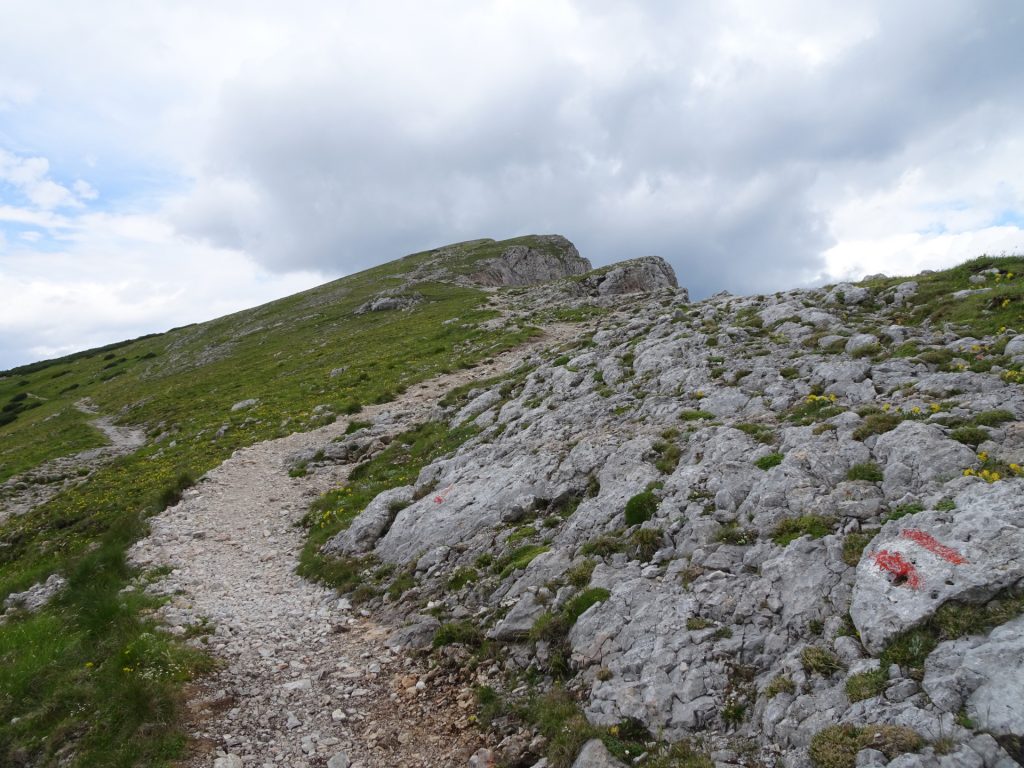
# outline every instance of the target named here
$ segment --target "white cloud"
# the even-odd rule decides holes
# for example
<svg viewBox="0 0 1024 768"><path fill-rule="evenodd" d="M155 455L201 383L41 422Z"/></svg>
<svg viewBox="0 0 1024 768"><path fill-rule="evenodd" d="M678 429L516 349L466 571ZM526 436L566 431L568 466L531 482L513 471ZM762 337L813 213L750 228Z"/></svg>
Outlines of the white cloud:
<svg viewBox="0 0 1024 768"><path fill-rule="evenodd" d="M49 308L70 303L87 316L115 306L126 324L144 316L163 327L179 322L173 312L201 283L234 307L253 302L271 273L344 273L424 247L474 237L554 231L568 235L597 263L645 253L664 254L696 296L723 288L757 292L864 271L903 271L996 248L1012 250L1024 207L1024 150L1018 137L1024 105L1016 95L1024 66L1024 10L1016 0L956 4L783 0L761 7L746 2L622 4L576 0L392 2L160 2L134 5L98 0L45 15L25 4L6 9L0 36L0 72L20 72L18 79L0 77L0 178L19 198L0 197L0 275ZM210 260L232 264L239 281L208 267ZM116 297L145 292L142 285L160 286L147 302ZM42 329L49 312L31 312L27 298L19 305Z"/></svg>

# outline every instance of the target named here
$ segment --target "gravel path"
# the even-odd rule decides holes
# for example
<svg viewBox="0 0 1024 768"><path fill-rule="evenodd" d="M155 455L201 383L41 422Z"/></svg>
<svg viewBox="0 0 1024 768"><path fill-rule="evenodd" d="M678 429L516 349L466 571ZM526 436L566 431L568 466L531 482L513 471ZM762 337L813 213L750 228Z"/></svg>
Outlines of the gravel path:
<svg viewBox="0 0 1024 768"><path fill-rule="evenodd" d="M240 450L206 476L176 505L152 520L152 535L135 546L132 560L145 567L168 566L174 570L155 587L174 597L162 610L172 631L183 634L205 619L215 627L207 645L224 666L197 686L191 701L193 735L200 746L186 765L232 768L239 766L465 766L470 755L484 742L469 720L473 693L462 684L424 666L424 662L386 649L384 642L389 630L351 608L331 590L305 581L294 573L305 534L296 525L316 496L344 481L351 466L327 466L303 478L288 477L287 458L299 450L319 447L345 431L346 420L316 430L262 443ZM426 419L440 397L454 386L508 372L539 349L582 334L581 326L557 325L547 328L544 336L468 371L442 376L414 387L396 402L364 409L358 418L373 420L387 416L396 433Z"/></svg>
<svg viewBox="0 0 1024 768"><path fill-rule="evenodd" d="M91 401L86 398L75 403L75 408L87 415L92 416L91 425L102 432L109 441L108 445L53 459L17 476L10 478L0 486L0 525L9 517L24 514L47 501L64 489L83 482L92 471L118 457L132 452L144 444L146 438L144 430L134 427L116 425L107 417L100 414Z"/></svg>

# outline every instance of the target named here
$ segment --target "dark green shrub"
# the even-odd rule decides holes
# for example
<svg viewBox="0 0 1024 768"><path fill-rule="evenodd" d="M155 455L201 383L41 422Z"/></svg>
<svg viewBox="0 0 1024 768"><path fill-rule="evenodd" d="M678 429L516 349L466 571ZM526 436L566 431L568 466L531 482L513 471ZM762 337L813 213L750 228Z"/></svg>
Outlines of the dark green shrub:
<svg viewBox="0 0 1024 768"><path fill-rule="evenodd" d="M784 457L782 453L774 452L761 457L754 462L756 467L763 470L767 470L779 465L782 461Z"/></svg>
<svg viewBox="0 0 1024 768"><path fill-rule="evenodd" d="M651 519L657 510L658 502L652 491L648 490L631 497L626 503L624 512L626 525L629 526L637 525Z"/></svg>

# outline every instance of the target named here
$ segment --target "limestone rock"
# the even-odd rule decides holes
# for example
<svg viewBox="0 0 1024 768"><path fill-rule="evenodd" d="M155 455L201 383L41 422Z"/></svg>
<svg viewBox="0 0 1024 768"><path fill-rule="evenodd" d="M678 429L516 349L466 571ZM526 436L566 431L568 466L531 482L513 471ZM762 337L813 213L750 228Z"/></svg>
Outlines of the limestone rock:
<svg viewBox="0 0 1024 768"><path fill-rule="evenodd" d="M543 249L519 245L511 245L497 258L485 263L470 279L477 284L489 286L528 286L585 273L591 269L589 261L581 257L575 247L567 240L559 236L544 237Z"/></svg>
<svg viewBox="0 0 1024 768"><path fill-rule="evenodd" d="M935 705L947 712L959 713L963 708L976 726L998 736L1024 735L1024 617L1020 617L994 629L988 636L972 636L940 644L928 658L925 670L924 688Z"/></svg>
<svg viewBox="0 0 1024 768"><path fill-rule="evenodd" d="M663 259L656 256L650 256L621 263L606 273L599 282L597 288L598 294L603 296L655 291L679 287L673 268Z"/></svg>
<svg viewBox="0 0 1024 768"><path fill-rule="evenodd" d="M877 655L897 635L920 624L949 600L982 603L1002 589L1016 585L1024 579L1024 481L987 484L980 480L972 483L956 497L956 510L923 512L886 524L865 552L858 566L850 614L866 648Z"/></svg>
<svg viewBox="0 0 1024 768"><path fill-rule="evenodd" d="M625 765L613 757L600 739L591 739L585 743L576 759L573 763L572 768L625 768Z"/></svg>

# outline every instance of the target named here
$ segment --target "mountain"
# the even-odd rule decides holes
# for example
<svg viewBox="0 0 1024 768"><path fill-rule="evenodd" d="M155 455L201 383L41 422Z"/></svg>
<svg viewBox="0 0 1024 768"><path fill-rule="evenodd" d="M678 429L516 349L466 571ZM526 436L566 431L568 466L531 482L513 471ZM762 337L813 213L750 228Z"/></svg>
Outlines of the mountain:
<svg viewBox="0 0 1024 768"><path fill-rule="evenodd" d="M1019 618L1024 606L1024 378L1023 259L984 257L944 272L748 297L720 295L692 304L667 264L652 256L593 271L564 237L536 236L501 242L480 240L423 252L253 310L120 345L9 371L0 381L3 498L0 591L10 605L0 628L0 753L11 765L164 765L192 737L194 765L293 760L406 764L478 764L615 765L646 753L642 765L777 764L846 768L886 763L999 765L1021 758L1024 715Z"/></svg>

